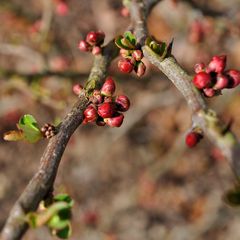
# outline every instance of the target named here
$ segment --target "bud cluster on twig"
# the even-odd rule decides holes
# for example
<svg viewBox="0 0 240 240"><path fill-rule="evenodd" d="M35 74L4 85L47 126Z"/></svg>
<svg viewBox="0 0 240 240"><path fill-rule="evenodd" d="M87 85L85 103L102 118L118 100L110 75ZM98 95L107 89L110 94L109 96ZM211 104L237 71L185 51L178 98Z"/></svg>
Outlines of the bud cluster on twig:
<svg viewBox="0 0 240 240"><path fill-rule="evenodd" d="M201 90L204 96L208 97L212 97L221 94L221 90L225 88L234 88L240 84L240 71L232 69L228 70L225 70L226 64L226 57L227 56L224 55L220 56L214 56L210 62L206 67L204 63L199 63L195 65L195 72L196 74L193 79L193 83L195 87Z"/></svg>
<svg viewBox="0 0 240 240"><path fill-rule="evenodd" d="M105 36L105 33L101 31L90 31L87 35L85 39L86 40L81 40L79 43L78 48L82 51L88 52L92 52L93 55L96 55L101 54L102 50L101 45L103 44Z"/></svg>

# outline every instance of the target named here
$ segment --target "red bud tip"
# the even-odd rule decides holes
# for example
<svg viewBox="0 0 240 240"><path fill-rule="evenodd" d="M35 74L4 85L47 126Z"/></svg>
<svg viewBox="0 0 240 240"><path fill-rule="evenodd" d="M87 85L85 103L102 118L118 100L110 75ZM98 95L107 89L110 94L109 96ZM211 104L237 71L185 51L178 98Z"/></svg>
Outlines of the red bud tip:
<svg viewBox="0 0 240 240"><path fill-rule="evenodd" d="M143 54L141 50L136 50L132 53L132 57L137 61L139 61L143 58Z"/></svg>
<svg viewBox="0 0 240 240"><path fill-rule="evenodd" d="M202 89L210 86L211 84L211 78L210 74L204 72L200 72L196 74L193 80L193 83L198 89Z"/></svg>
<svg viewBox="0 0 240 240"><path fill-rule="evenodd" d="M119 114L119 115L109 118L105 118L104 121L108 126L113 127L119 127L121 126L123 122L124 116L123 114Z"/></svg>
<svg viewBox="0 0 240 240"><path fill-rule="evenodd" d="M105 81L101 89L101 94L105 96L112 96L114 94L116 86L115 87L115 83L114 80L110 77L108 77Z"/></svg>
<svg viewBox="0 0 240 240"><path fill-rule="evenodd" d="M117 109L122 112L124 112L128 110L130 106L130 102L127 96L123 95L119 95L118 97L117 95L115 102L117 106Z"/></svg>
<svg viewBox="0 0 240 240"><path fill-rule="evenodd" d="M229 83L229 79L226 75L219 73L217 76L217 81L213 88L213 89L218 90L219 90L223 89L227 87Z"/></svg>
<svg viewBox="0 0 240 240"><path fill-rule="evenodd" d="M68 14L69 10L69 9L68 5L64 2L59 2L57 5L56 9L56 13L60 16L66 16Z"/></svg>
<svg viewBox="0 0 240 240"><path fill-rule="evenodd" d="M103 43L105 36L105 35L102 31L98 31L96 32L92 31L88 33L86 37L86 41L91 45L95 46L96 45L101 45Z"/></svg>
<svg viewBox="0 0 240 240"><path fill-rule="evenodd" d="M191 132L187 134L185 140L186 145L191 148L197 145L197 144L201 139L202 137L203 136L198 133L194 132Z"/></svg>
<svg viewBox="0 0 240 240"><path fill-rule="evenodd" d="M194 68L195 73L203 72L205 68L205 64L203 63L197 63Z"/></svg>
<svg viewBox="0 0 240 240"><path fill-rule="evenodd" d="M216 91L212 88L204 88L203 91L205 96L210 98L211 97L215 96L216 95Z"/></svg>
<svg viewBox="0 0 240 240"><path fill-rule="evenodd" d="M146 67L144 63L142 62L140 62L137 67L137 69L136 73L138 77L142 77L140 76L144 75L145 71L146 71Z"/></svg>
<svg viewBox="0 0 240 240"><path fill-rule="evenodd" d="M92 54L95 55L97 55L101 53L102 51L101 47L98 46L94 46L92 50Z"/></svg>
<svg viewBox="0 0 240 240"><path fill-rule="evenodd" d="M208 74L209 72L213 72L222 73L224 71L226 64L226 55L221 55L223 56L214 56L208 65L206 72L207 70Z"/></svg>
<svg viewBox="0 0 240 240"><path fill-rule="evenodd" d="M97 120L98 116L98 114L96 108L92 105L90 105L85 109L84 114L85 119L83 119L87 122L95 122Z"/></svg>
<svg viewBox="0 0 240 240"><path fill-rule="evenodd" d="M78 48L82 51L89 51L91 47L90 46L86 41L82 40L81 40L78 46Z"/></svg>
<svg viewBox="0 0 240 240"><path fill-rule="evenodd" d="M126 73L131 73L133 69L133 66L131 62L129 61L131 60L125 59L120 59L118 63L118 67L121 72Z"/></svg>
<svg viewBox="0 0 240 240"><path fill-rule="evenodd" d="M233 88L237 87L240 83L240 71L234 70L228 70L226 73L226 74L229 78L229 82L227 88Z"/></svg>
<svg viewBox="0 0 240 240"><path fill-rule="evenodd" d="M77 97L83 89L83 86L79 84L74 84L72 89L75 95L76 93Z"/></svg>
<svg viewBox="0 0 240 240"><path fill-rule="evenodd" d="M101 116L103 118L110 118L114 115L115 111L115 104L110 102L105 102L101 104L98 108L98 112L99 116Z"/></svg>

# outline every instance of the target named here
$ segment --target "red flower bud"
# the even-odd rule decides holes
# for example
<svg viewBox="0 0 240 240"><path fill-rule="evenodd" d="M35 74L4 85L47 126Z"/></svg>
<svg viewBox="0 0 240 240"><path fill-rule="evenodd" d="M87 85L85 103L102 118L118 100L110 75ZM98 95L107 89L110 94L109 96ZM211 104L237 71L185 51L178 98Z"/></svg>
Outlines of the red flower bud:
<svg viewBox="0 0 240 240"><path fill-rule="evenodd" d="M143 52L140 50L134 50L132 54L132 56L136 61L140 61L143 57Z"/></svg>
<svg viewBox="0 0 240 240"><path fill-rule="evenodd" d="M87 41L81 40L78 46L78 48L82 51L89 51L91 49L90 45L86 42Z"/></svg>
<svg viewBox="0 0 240 240"><path fill-rule="evenodd" d="M128 110L130 106L130 102L127 96L123 95L120 95L116 97L115 102L117 106L117 109L122 112L124 112Z"/></svg>
<svg viewBox="0 0 240 240"><path fill-rule="evenodd" d="M144 75L146 68L145 64L142 62L140 62L137 67L137 69L136 73L138 77L142 77L140 76Z"/></svg>
<svg viewBox="0 0 240 240"><path fill-rule="evenodd" d="M240 83L240 71L234 70L228 70L226 73L229 79L229 83L227 87L228 88L233 88L239 85Z"/></svg>
<svg viewBox="0 0 240 240"><path fill-rule="evenodd" d="M205 64L203 63L197 63L194 68L195 73L203 72L205 68Z"/></svg>
<svg viewBox="0 0 240 240"><path fill-rule="evenodd" d="M212 97L216 95L216 91L212 88L204 88L203 91L205 96L208 97Z"/></svg>
<svg viewBox="0 0 240 240"><path fill-rule="evenodd" d="M132 72L133 68L133 66L131 62L129 61L131 60L125 59L120 59L118 63L118 67L121 72L128 73Z"/></svg>
<svg viewBox="0 0 240 240"><path fill-rule="evenodd" d="M202 89L210 86L211 84L211 78L210 74L209 74L205 72L200 72L196 74L193 80L193 84L199 89Z"/></svg>
<svg viewBox="0 0 240 240"><path fill-rule="evenodd" d="M226 64L226 55L221 55L223 56L214 56L208 65L207 69L207 73L211 72L215 72L220 73L224 71Z"/></svg>
<svg viewBox="0 0 240 240"><path fill-rule="evenodd" d="M213 88L213 89L218 90L219 90L223 89L227 87L229 83L229 78L227 76L220 73L217 75L217 81Z"/></svg>
<svg viewBox="0 0 240 240"><path fill-rule="evenodd" d="M92 54L95 55L97 55L101 53L102 51L101 47L98 46L94 46L92 50Z"/></svg>
<svg viewBox="0 0 240 240"><path fill-rule="evenodd" d="M116 86L115 87L115 83L114 80L110 77L108 77L105 81L101 89L101 94L105 96L112 96L114 94Z"/></svg>
<svg viewBox="0 0 240 240"><path fill-rule="evenodd" d="M97 120L98 116L98 114L96 108L92 105L90 105L85 109L84 114L85 119L83 119L87 122L95 122Z"/></svg>
<svg viewBox="0 0 240 240"><path fill-rule="evenodd" d="M105 102L101 104L98 108L98 112L99 116L101 116L103 118L109 118L113 116L115 112L115 104L110 102Z"/></svg>
<svg viewBox="0 0 240 240"><path fill-rule="evenodd" d="M195 146L196 146L197 143L201 140L202 136L202 135L196 132L191 132L187 134L185 140L186 145L191 148Z"/></svg>
<svg viewBox="0 0 240 240"><path fill-rule="evenodd" d="M83 86L79 84L74 84L72 89L75 95L76 93L77 97L83 89Z"/></svg>
<svg viewBox="0 0 240 240"><path fill-rule="evenodd" d="M101 45L103 43L105 36L105 34L103 32L99 31L96 32L92 31L88 33L86 37L86 41L91 45Z"/></svg>
<svg viewBox="0 0 240 240"><path fill-rule="evenodd" d="M122 124L124 117L124 115L123 114L119 114L115 116L110 118L105 118L104 121L108 126L113 127L120 127Z"/></svg>

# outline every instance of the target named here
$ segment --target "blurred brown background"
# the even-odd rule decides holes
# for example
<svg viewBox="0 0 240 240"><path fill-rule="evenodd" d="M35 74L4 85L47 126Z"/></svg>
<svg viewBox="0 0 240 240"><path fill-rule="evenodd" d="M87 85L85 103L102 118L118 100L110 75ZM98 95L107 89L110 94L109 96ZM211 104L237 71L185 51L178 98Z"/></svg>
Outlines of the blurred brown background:
<svg viewBox="0 0 240 240"><path fill-rule="evenodd" d="M55 193L67 192L75 201L72 220L73 232L71 239L94 240L196 240L201 239L234 240L240 239L240 210L228 207L221 197L233 184L233 177L227 162L222 157L220 151L216 149L205 139L194 149L186 149L184 142L184 136L191 124L191 115L186 103L168 79L148 64L148 70L143 78L138 79L133 75L119 74L116 60L111 64L110 73L117 82L117 92L126 94L131 99L132 107L126 114L124 123L120 129L113 129L91 125L81 126L72 137L63 157L55 185ZM67 113L76 99L72 91L72 83L83 83L87 78L93 59L92 55L80 52L77 47L79 41L91 30L103 30L106 34L106 42L124 31L128 26L130 19L121 15L122 4L120 0L91 0L87 1L67 0L66 4L69 9L65 12L58 9L58 1L44 0L36 1L0 0L0 131L2 136L4 132L15 128L15 124L21 115L27 113L34 115L40 123L55 122ZM149 32L160 40L170 41L174 37L173 53L181 64L192 74L194 63L202 61L207 63L214 54L228 54L228 68L240 68L240 0L184 1L164 0L154 8L148 22ZM0 227L2 227L11 207L37 169L40 157L47 143L43 141L33 145L22 142L5 142L1 137L0 145ZM240 97L239 88L233 91L224 90L223 95L207 101L227 122L233 119L233 129L240 138ZM45 227L34 230L29 230L23 240L43 240L54 239ZM58 73L52 76L45 74L46 69Z"/></svg>

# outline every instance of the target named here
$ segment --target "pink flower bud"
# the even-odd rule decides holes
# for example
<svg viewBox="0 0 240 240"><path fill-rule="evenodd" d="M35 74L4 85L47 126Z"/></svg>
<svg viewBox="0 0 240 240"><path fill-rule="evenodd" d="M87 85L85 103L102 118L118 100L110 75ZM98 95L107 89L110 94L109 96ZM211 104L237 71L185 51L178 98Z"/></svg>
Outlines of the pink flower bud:
<svg viewBox="0 0 240 240"><path fill-rule="evenodd" d="M122 112L124 112L128 110L130 106L130 102L127 96L123 95L119 95L118 97L117 95L115 102L117 106L117 109Z"/></svg>
<svg viewBox="0 0 240 240"><path fill-rule="evenodd" d="M115 108L116 108L114 103L109 102L105 102L101 104L98 108L98 112L99 116L101 116L103 118L109 118L113 116L116 110Z"/></svg>
<svg viewBox="0 0 240 240"><path fill-rule="evenodd" d="M137 69L136 73L138 77L142 77L140 76L144 75L146 68L145 64L142 62L140 62L137 67Z"/></svg>
<svg viewBox="0 0 240 240"><path fill-rule="evenodd" d="M211 72L215 72L220 73L224 71L226 64L226 55L221 55L223 56L214 56L208 65L206 72L208 73Z"/></svg>
<svg viewBox="0 0 240 240"><path fill-rule="evenodd" d="M75 95L76 93L77 97L83 89L83 86L79 84L74 84L72 89Z"/></svg>
<svg viewBox="0 0 240 240"><path fill-rule="evenodd" d="M57 5L56 9L56 13L60 16L66 16L68 14L69 10L69 9L68 5L64 2L60 1Z"/></svg>
<svg viewBox="0 0 240 240"><path fill-rule="evenodd" d="M136 61L140 61L143 57L143 52L140 50L134 50L132 54L132 56Z"/></svg>
<svg viewBox="0 0 240 240"><path fill-rule="evenodd" d="M103 43L105 36L105 34L103 32L99 31L96 32L92 31L88 33L86 37L86 41L91 45L101 45Z"/></svg>
<svg viewBox="0 0 240 240"><path fill-rule="evenodd" d="M115 87L115 83L114 80L110 77L106 78L106 79L101 89L101 94L105 96L112 96L114 94L116 86Z"/></svg>
<svg viewBox="0 0 240 240"><path fill-rule="evenodd" d="M195 73L203 72L205 68L205 64L203 63L197 63L194 68Z"/></svg>
<svg viewBox="0 0 240 240"><path fill-rule="evenodd" d="M96 108L92 105L90 105L85 109L84 113L85 121L88 122L95 122L97 120L98 116L98 114Z"/></svg>
<svg viewBox="0 0 240 240"><path fill-rule="evenodd" d="M229 79L226 75L219 73L217 76L217 81L213 88L213 89L218 90L219 90L223 89L227 87L229 83Z"/></svg>
<svg viewBox="0 0 240 240"><path fill-rule="evenodd" d="M209 74L205 72L200 72L196 74L193 80L193 84L199 89L202 89L210 86L211 84L211 78L210 74Z"/></svg>
<svg viewBox="0 0 240 240"><path fill-rule="evenodd" d="M133 66L131 62L129 61L131 60L125 59L120 59L118 63L118 67L121 72L126 73L131 73L133 69Z"/></svg>
<svg viewBox="0 0 240 240"><path fill-rule="evenodd" d="M92 50L92 54L95 55L97 55L101 53L102 51L101 47L98 46L94 46Z"/></svg>
<svg viewBox="0 0 240 240"><path fill-rule="evenodd" d="M216 90L215 90L212 88L204 88L203 91L205 96L210 98L211 97L215 96L216 94Z"/></svg>
<svg viewBox="0 0 240 240"><path fill-rule="evenodd" d="M91 47L86 41L82 40L79 42L78 48L82 51L88 51L92 48Z"/></svg>
<svg viewBox="0 0 240 240"><path fill-rule="evenodd" d="M202 136L202 135L196 132L191 132L187 134L185 140L186 145L190 148L191 148L197 145L197 143L201 140Z"/></svg>
<svg viewBox="0 0 240 240"><path fill-rule="evenodd" d="M229 79L229 83L227 87L228 88L234 88L240 84L240 71L236 70L229 70L226 72L226 76L227 75Z"/></svg>
<svg viewBox="0 0 240 240"><path fill-rule="evenodd" d="M105 118L104 121L108 126L113 127L120 127L122 124L124 117L124 115L123 114L119 114L115 116L110 118Z"/></svg>

